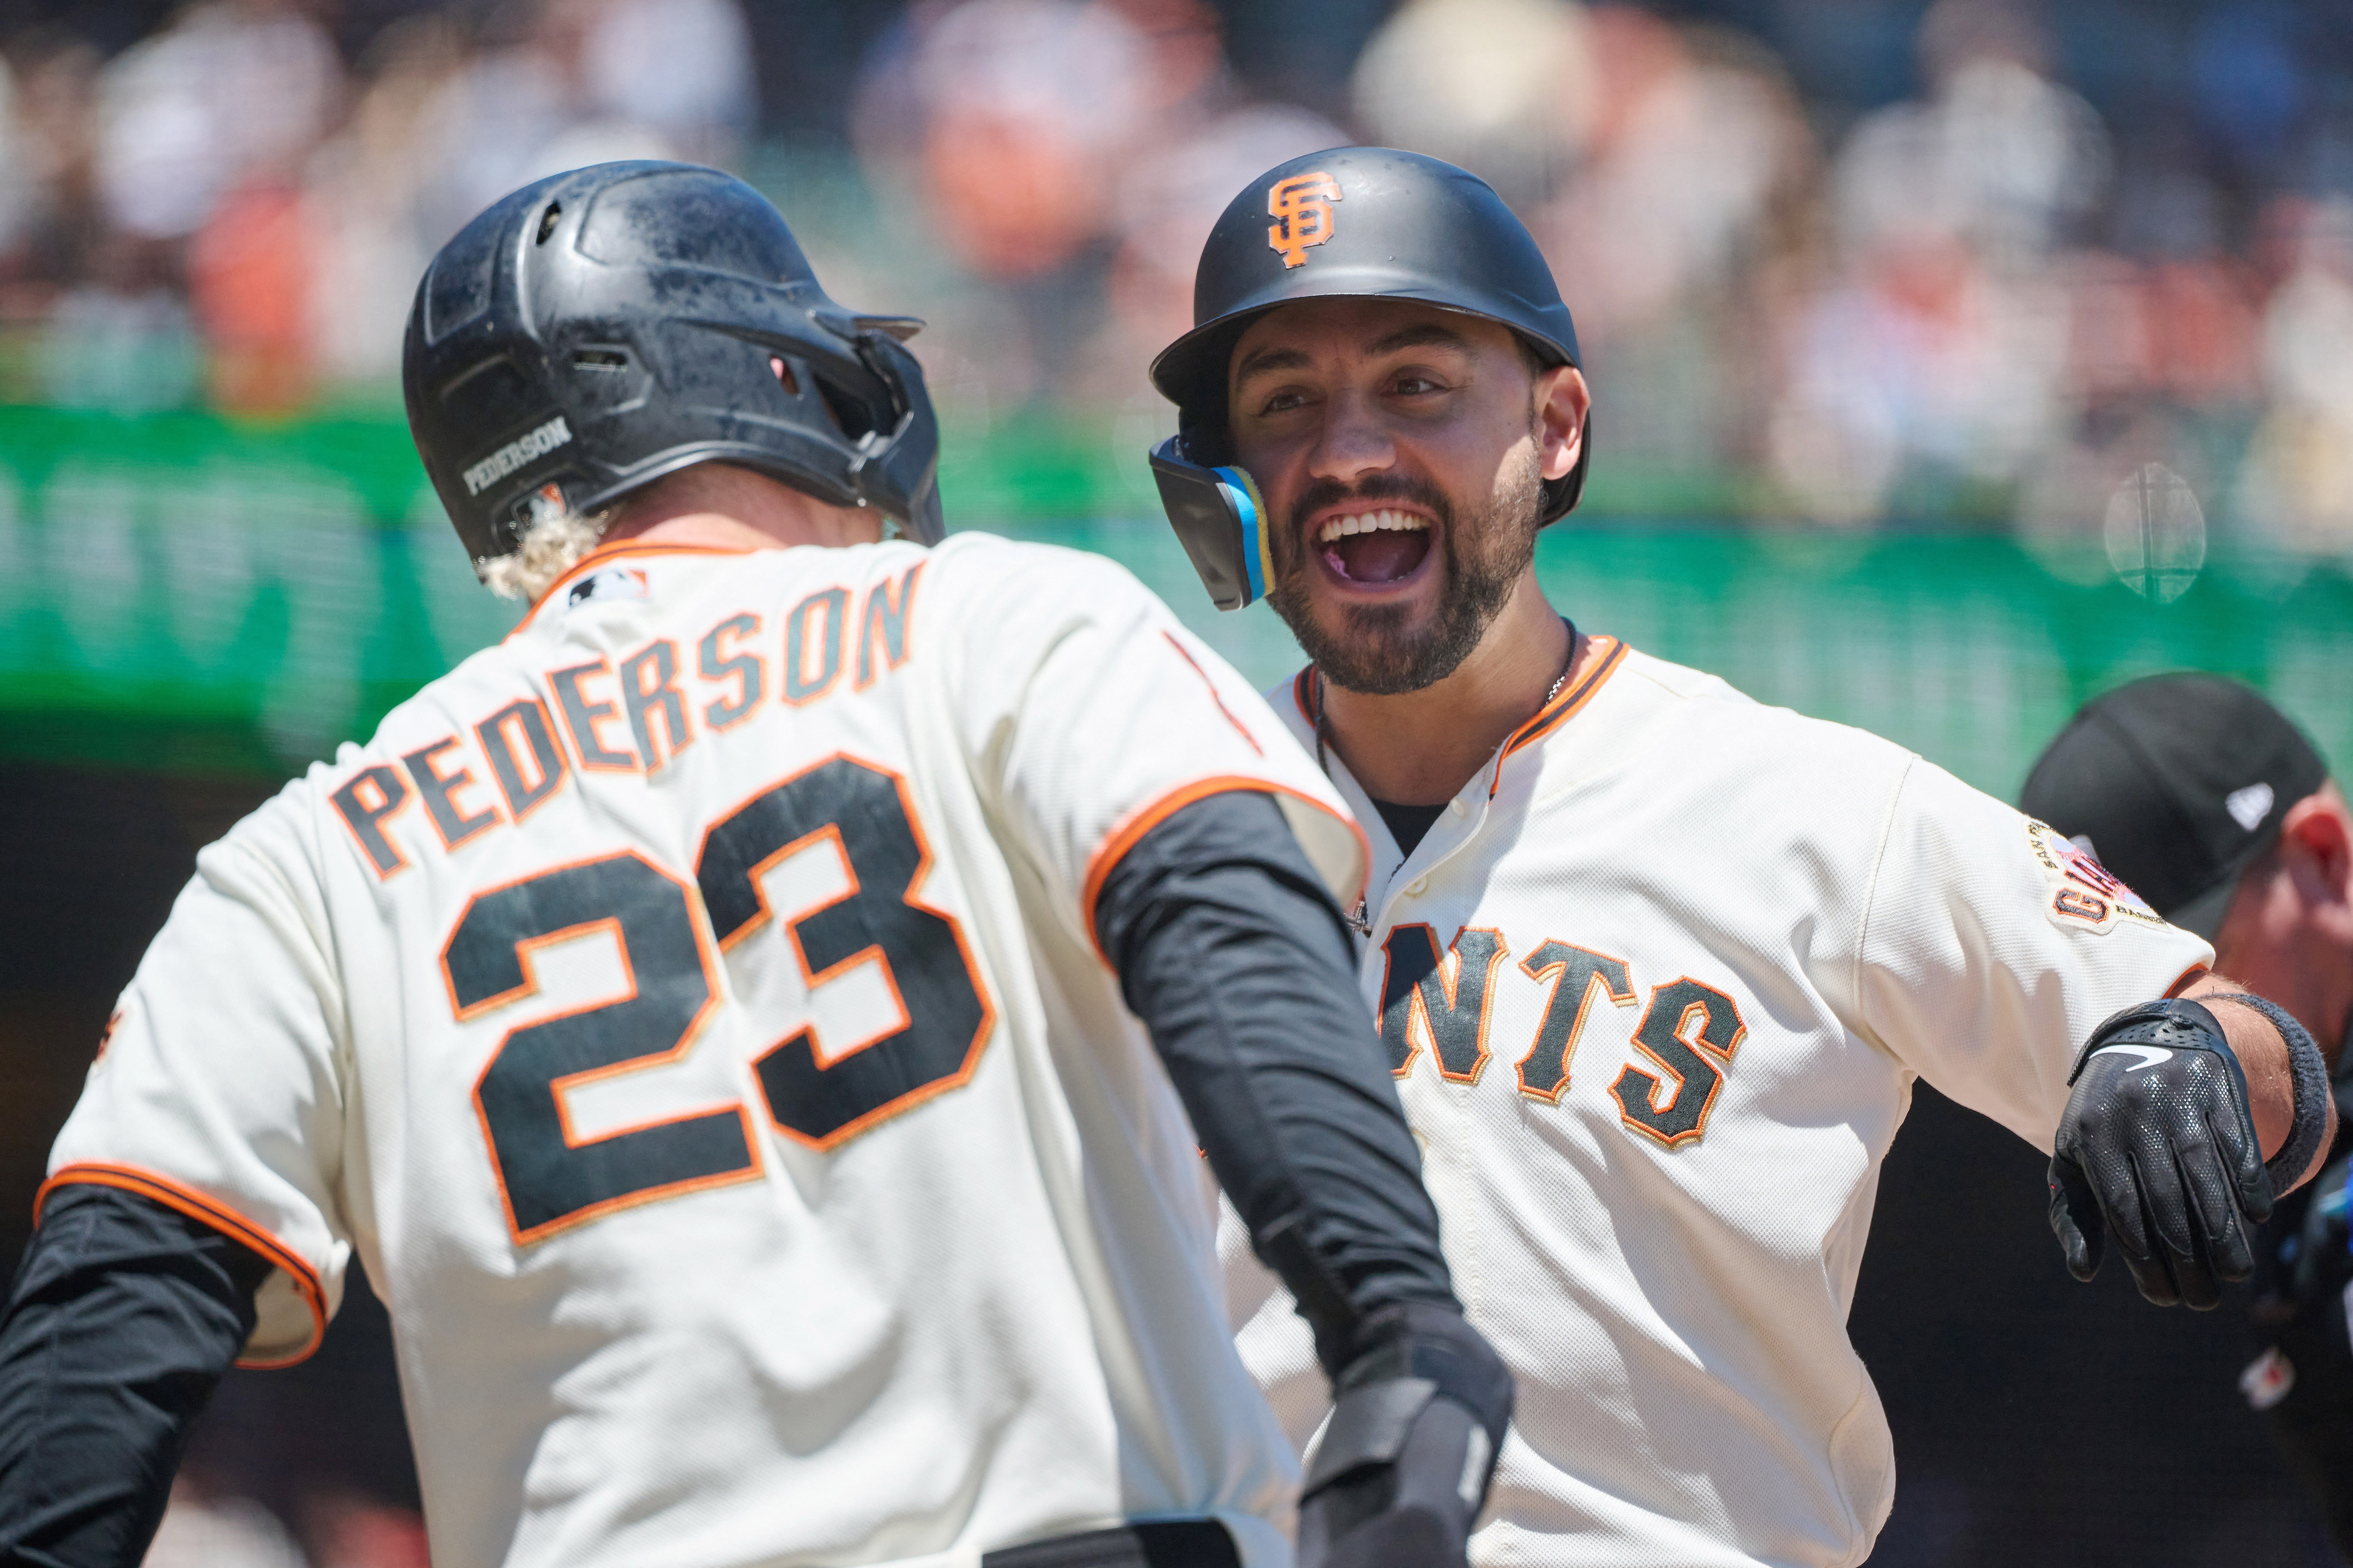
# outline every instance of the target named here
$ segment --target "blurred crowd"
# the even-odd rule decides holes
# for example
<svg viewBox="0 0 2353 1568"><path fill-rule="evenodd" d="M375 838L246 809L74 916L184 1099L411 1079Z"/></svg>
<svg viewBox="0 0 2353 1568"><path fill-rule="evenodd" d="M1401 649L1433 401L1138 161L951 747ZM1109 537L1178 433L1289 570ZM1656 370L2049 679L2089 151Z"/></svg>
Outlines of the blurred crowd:
<svg viewBox="0 0 2353 1568"><path fill-rule="evenodd" d="M10 396L132 412L203 403L237 414L286 414L345 389L396 382L401 331L416 281L431 252L473 213L520 184L587 162L645 156L737 163L756 111L749 36L735 0L562 0L481 12L422 9L387 20L350 59L317 5L303 0L197 0L111 58L62 24L34 29L5 51L0 101L0 316L13 331Z"/></svg>
<svg viewBox="0 0 2353 1568"><path fill-rule="evenodd" d="M948 0L830 6L807 0L547 0L376 8L361 27L327 0L197 0L111 52L55 23L0 44L0 398L133 410L201 404L253 416L388 395L410 290L425 258L470 212L538 174L609 156L667 155L733 166L780 199L837 297L932 318L920 345L952 426L967 433L1029 417L1136 445L1169 425L1143 369L1189 321L1191 268L1212 219L1249 177L1292 154L1353 140L1408 146L1463 163L1504 191L1547 247L1577 318L1597 396L1598 497L1617 509L1843 527L1969 525L2096 538L2115 486L2152 461L2181 476L2219 531L2301 552L2353 552L2353 8L2282 0L1725 0L1648 6L1561 0L1308 0L1272 9L1201 0ZM1860 83L1838 76L1858 34L1894 38L1895 65Z"/></svg>

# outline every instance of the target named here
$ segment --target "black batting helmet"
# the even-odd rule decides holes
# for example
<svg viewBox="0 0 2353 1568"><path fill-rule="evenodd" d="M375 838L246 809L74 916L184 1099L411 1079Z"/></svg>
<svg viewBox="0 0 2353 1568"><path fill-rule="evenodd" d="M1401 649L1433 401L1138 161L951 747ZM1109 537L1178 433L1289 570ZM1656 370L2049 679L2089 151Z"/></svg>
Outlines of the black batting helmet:
<svg viewBox="0 0 2353 1568"><path fill-rule="evenodd" d="M1179 408L1179 435L1155 451L1152 461L1172 521L1221 607L1237 607L1260 595L1264 557L1252 485L1240 470L1211 466L1227 462L1227 382L1232 349L1250 321L1281 305L1310 298L1366 297L1412 300L1493 321L1514 331L1546 364L1579 364L1573 322L1547 263L1528 230L1483 180L1440 160L1394 149L1348 146L1294 158L1252 181L1225 209L1205 247L1195 279L1195 327L1166 348L1150 367L1154 384ZM1542 522L1553 522L1575 507L1584 487L1590 446L1589 422L1577 463L1568 475L1546 484Z"/></svg>
<svg viewBox="0 0 2353 1568"><path fill-rule="evenodd" d="M527 522L550 510L592 511L691 463L720 459L763 472L833 505L874 506L927 545L943 533L936 488L937 428L917 363L900 343L922 325L912 318L854 315L826 296L779 212L747 184L717 170L658 161L596 164L539 181L493 204L439 251L420 282L407 326L403 371L408 421L425 467L470 555L479 562L512 552Z"/></svg>

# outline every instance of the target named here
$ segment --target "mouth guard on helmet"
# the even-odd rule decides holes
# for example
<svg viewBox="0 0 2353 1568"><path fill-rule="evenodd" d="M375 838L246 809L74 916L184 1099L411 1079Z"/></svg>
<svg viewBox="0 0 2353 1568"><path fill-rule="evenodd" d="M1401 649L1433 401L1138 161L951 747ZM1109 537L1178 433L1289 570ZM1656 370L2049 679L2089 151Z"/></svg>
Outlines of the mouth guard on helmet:
<svg viewBox="0 0 2353 1568"><path fill-rule="evenodd" d="M1238 610L1264 596L1272 572L1264 505L1254 480L1239 467L1204 467L1183 457L1179 437L1170 437L1151 451L1150 461L1168 520L1218 609Z"/></svg>

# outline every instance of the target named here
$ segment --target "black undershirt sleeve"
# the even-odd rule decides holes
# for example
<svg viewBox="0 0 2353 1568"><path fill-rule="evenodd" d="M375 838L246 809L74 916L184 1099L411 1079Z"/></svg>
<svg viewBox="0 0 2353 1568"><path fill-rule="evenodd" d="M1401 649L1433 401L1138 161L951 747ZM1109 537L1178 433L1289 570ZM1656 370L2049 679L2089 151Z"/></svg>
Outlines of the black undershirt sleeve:
<svg viewBox="0 0 2353 1568"><path fill-rule="evenodd" d="M68 1184L50 1195L0 1322L0 1568L137 1568L160 1521L189 1430L256 1324L255 1294L272 1267L242 1245L153 1200L100 1184Z"/></svg>
<svg viewBox="0 0 2353 1568"><path fill-rule="evenodd" d="M1248 1226L1256 1254L1283 1279L1314 1331L1319 1357L1331 1374L1347 1363L1364 1317L1383 1306L1419 1300L1459 1310L1440 1246L1438 1222L1383 1052L1355 981L1356 963L1343 919L1271 797L1240 790L1210 796L1179 809L1139 839L1105 879L1094 913L1097 937L1119 973L1127 1004L1145 1024L1185 1105L1215 1174Z"/></svg>

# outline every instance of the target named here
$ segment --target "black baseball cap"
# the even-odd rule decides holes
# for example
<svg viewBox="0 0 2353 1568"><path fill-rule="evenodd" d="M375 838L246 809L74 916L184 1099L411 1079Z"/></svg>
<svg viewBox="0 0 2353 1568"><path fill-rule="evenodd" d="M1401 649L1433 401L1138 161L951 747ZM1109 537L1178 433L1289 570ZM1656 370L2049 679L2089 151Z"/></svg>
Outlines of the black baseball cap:
<svg viewBox="0 0 2353 1568"><path fill-rule="evenodd" d="M2286 809L2327 783L2327 768L2306 737L2260 694L2240 682L2207 674L2177 672L2131 682L2087 703L2050 743L2029 774L2021 796L2021 809L2078 842L2172 924L2212 940L2247 866L2276 843Z"/></svg>

